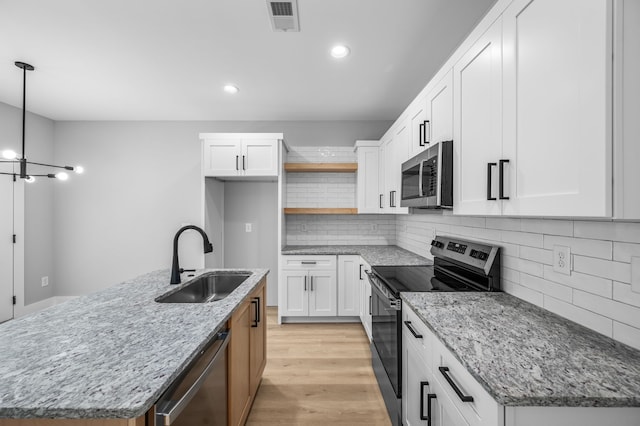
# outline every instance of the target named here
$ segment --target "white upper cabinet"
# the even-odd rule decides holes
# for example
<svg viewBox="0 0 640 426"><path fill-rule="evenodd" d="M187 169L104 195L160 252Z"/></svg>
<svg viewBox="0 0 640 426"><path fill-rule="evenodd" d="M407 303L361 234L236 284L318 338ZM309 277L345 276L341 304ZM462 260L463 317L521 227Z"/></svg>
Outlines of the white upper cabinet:
<svg viewBox="0 0 640 426"><path fill-rule="evenodd" d="M505 166L505 192L509 199L503 203L503 215L589 216L596 217L611 216L611 53L611 2L600 0L516 0L503 12L503 44L504 136L502 158L510 161Z"/></svg>
<svg viewBox="0 0 640 426"><path fill-rule="evenodd" d="M425 148L437 142L453 140L453 72L451 69L427 94L426 98L427 102L427 108L430 119L429 125L425 129L425 137L427 142Z"/></svg>
<svg viewBox="0 0 640 426"><path fill-rule="evenodd" d="M387 136L382 142L382 153L379 160L384 163L384 171L382 191L382 195L380 201L383 206L383 212L394 214L408 213L408 208L404 207L400 207L401 191L401 169L402 163L408 159L408 145L409 131L408 120L402 120L399 125L391 129Z"/></svg>
<svg viewBox="0 0 640 426"><path fill-rule="evenodd" d="M495 215L501 213L501 203L487 198L497 198L497 162L501 157L502 145L502 23L499 18L473 45L454 66L453 73L454 101L453 129L454 133L454 214L472 214Z"/></svg>
<svg viewBox="0 0 640 426"><path fill-rule="evenodd" d="M357 202L358 214L380 213L379 200L380 191L379 190L379 141L356 141L356 147L358 163L357 178Z"/></svg>
<svg viewBox="0 0 640 426"><path fill-rule="evenodd" d="M266 177L278 175L278 153L279 141L283 139L282 134L200 134L203 144L203 176L222 177Z"/></svg>
<svg viewBox="0 0 640 426"><path fill-rule="evenodd" d="M612 23L611 3L604 0L515 0L459 60L454 67L454 214L529 216L611 217L612 212L612 108L612 45L611 41Z"/></svg>
<svg viewBox="0 0 640 426"><path fill-rule="evenodd" d="M427 108L427 103L426 96L421 96L413 102L409 109L408 118L409 116L410 126L409 133L410 133L408 150L410 157L414 156L421 152L429 146L426 142L430 140L430 135L428 130L430 125L430 120Z"/></svg>

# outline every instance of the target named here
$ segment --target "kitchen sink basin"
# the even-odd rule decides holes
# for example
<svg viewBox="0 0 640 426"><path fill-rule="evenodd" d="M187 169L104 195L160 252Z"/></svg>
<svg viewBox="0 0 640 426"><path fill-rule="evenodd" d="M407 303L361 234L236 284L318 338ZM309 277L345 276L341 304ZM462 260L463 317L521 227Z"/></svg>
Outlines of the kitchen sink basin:
<svg viewBox="0 0 640 426"><path fill-rule="evenodd" d="M252 274L248 272L212 272L200 276L176 291L159 297L156 301L162 303L203 303L221 300L225 298L245 281Z"/></svg>

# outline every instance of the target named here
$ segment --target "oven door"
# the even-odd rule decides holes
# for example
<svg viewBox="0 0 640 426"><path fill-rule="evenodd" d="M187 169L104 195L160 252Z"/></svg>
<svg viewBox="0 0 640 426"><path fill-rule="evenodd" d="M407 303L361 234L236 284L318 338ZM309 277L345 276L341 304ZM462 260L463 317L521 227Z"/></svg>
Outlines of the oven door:
<svg viewBox="0 0 640 426"><path fill-rule="evenodd" d="M397 310L401 302L397 300L390 299L383 294L376 286L372 284L372 341L397 397L401 398L401 310Z"/></svg>

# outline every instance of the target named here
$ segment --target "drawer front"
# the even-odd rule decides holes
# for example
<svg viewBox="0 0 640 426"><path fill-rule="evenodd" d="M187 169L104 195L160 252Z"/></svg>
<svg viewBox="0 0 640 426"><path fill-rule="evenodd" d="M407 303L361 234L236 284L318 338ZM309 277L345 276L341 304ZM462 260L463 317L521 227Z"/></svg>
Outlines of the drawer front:
<svg viewBox="0 0 640 426"><path fill-rule="evenodd" d="M425 359L427 365L430 371L433 365L433 342L435 338L433 333L417 315L413 310L404 303L403 306L402 324L403 330L410 331L407 335L410 340L418 346L421 352L421 356ZM415 337L411 330L421 337Z"/></svg>
<svg viewBox="0 0 640 426"><path fill-rule="evenodd" d="M502 417L499 412L499 405L495 401L441 342L437 338L433 345L434 353L433 373L442 388L459 411L470 425L496 425ZM462 401L466 397L472 397L474 401ZM456 391L456 387L460 394Z"/></svg>
<svg viewBox="0 0 640 426"><path fill-rule="evenodd" d="M304 269L308 270L312 269L333 270L336 268L337 261L335 255L305 256L289 256L285 255L283 258L283 269Z"/></svg>

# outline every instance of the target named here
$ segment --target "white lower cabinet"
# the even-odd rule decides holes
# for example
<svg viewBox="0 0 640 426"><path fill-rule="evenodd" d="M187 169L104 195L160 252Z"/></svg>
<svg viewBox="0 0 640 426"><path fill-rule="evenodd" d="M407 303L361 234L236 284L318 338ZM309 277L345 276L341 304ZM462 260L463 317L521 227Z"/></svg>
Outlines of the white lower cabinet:
<svg viewBox="0 0 640 426"><path fill-rule="evenodd" d="M358 317L360 313L360 256L356 255L338 255L338 294L337 298L338 304L338 316L351 316Z"/></svg>
<svg viewBox="0 0 640 426"><path fill-rule="evenodd" d="M281 272L280 286L279 317L337 316L337 303L336 256L301 256L295 257L291 256L286 259L285 266Z"/></svg>
<svg viewBox="0 0 640 426"><path fill-rule="evenodd" d="M361 322L370 342L372 339L372 316L371 305L372 301L371 288L367 275L367 271L371 272L371 267L364 259L360 258L359 273L360 302L359 305L359 314Z"/></svg>
<svg viewBox="0 0 640 426"><path fill-rule="evenodd" d="M596 426L604 425L631 426L640 426L640 410L636 407L553 407L535 406L513 407L500 405L493 398L430 330L411 308L403 303L402 346L402 398L403 422L405 426L423 425L432 426Z"/></svg>

